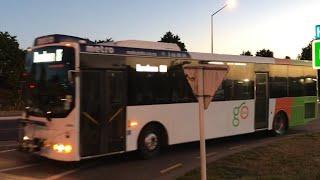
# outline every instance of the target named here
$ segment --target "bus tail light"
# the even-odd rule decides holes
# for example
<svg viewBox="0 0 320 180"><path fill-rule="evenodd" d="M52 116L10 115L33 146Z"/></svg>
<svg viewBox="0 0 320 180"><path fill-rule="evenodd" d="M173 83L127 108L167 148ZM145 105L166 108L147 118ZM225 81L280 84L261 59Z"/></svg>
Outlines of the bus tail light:
<svg viewBox="0 0 320 180"><path fill-rule="evenodd" d="M52 147L54 151L58 152L59 153L67 153L65 154L71 153L72 149L72 146L68 144L67 145L63 144L54 144Z"/></svg>

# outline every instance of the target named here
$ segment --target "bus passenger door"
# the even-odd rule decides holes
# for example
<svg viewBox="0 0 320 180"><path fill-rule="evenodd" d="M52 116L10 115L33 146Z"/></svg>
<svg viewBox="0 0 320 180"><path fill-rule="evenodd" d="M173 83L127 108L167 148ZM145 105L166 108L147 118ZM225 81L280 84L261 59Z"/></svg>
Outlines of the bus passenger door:
<svg viewBox="0 0 320 180"><path fill-rule="evenodd" d="M81 101L80 136L80 151L81 157L91 156L115 152L124 151L125 147L126 111L126 99L127 95L126 86L126 71L96 70L83 70L81 73Z"/></svg>
<svg viewBox="0 0 320 180"><path fill-rule="evenodd" d="M255 76L255 129L261 129L268 128L268 122L269 102L268 83L268 73L256 73Z"/></svg>
<svg viewBox="0 0 320 180"><path fill-rule="evenodd" d="M81 76L80 81L81 79L80 86L81 86L80 91L80 123L80 153L81 157L96 155L99 153L100 147L100 135L101 137L100 128L100 123L103 115L102 113L103 109L102 105L101 96L103 96L103 71L91 70L82 70L80 76Z"/></svg>
<svg viewBox="0 0 320 180"><path fill-rule="evenodd" d="M104 104L105 110L104 119L101 128L101 153L109 153L123 151L125 150L126 125L126 110L127 88L127 82L126 84L127 76L126 71L113 71L109 70L105 72L105 86L104 90L105 98Z"/></svg>

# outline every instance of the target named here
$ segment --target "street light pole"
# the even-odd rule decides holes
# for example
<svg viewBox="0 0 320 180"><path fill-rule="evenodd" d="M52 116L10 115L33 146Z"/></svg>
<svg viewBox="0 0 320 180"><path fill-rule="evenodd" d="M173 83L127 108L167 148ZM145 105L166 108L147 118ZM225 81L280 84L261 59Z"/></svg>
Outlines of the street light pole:
<svg viewBox="0 0 320 180"><path fill-rule="evenodd" d="M221 11L229 5L227 4L226 3L223 7L216 11L211 15L211 52L213 55L213 16L220 12Z"/></svg>

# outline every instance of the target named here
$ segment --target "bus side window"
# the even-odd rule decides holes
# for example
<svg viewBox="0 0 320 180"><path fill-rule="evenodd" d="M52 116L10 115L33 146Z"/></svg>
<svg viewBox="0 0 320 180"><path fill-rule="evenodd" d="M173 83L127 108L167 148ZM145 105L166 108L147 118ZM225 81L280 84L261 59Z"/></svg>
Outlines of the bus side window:
<svg viewBox="0 0 320 180"><path fill-rule="evenodd" d="M299 97L304 96L304 73L303 71L304 67L302 66L289 66L288 70L288 74L289 78L288 77L289 91L289 96L292 97Z"/></svg>
<svg viewBox="0 0 320 180"><path fill-rule="evenodd" d="M305 78L304 82L305 80L304 86L305 96L317 96L317 88L316 90L317 81L316 77L312 77L308 76L310 77L305 77Z"/></svg>
<svg viewBox="0 0 320 180"><path fill-rule="evenodd" d="M234 81L233 92L233 100L242 100L253 99L254 97L253 91L254 87L254 85L253 81L241 80L236 80Z"/></svg>
<svg viewBox="0 0 320 180"><path fill-rule="evenodd" d="M288 78L284 77L270 77L269 80L270 94L270 98L277 98L286 97L288 96L287 91L288 93L287 83L288 85Z"/></svg>
<svg viewBox="0 0 320 180"><path fill-rule="evenodd" d="M193 94L192 90L186 78L182 68L178 68L170 72L170 78L171 94L170 98L172 103L186 103L195 102L197 101Z"/></svg>
<svg viewBox="0 0 320 180"><path fill-rule="evenodd" d="M223 83L222 83L217 90L213 98L213 101L224 101L225 99L225 91L223 87Z"/></svg>
<svg viewBox="0 0 320 180"><path fill-rule="evenodd" d="M317 71L316 71L311 67L305 67L304 72L304 76L305 78L304 82L304 86L305 96L317 96Z"/></svg>
<svg viewBox="0 0 320 180"><path fill-rule="evenodd" d="M232 100L233 98L233 93L234 95L233 90L233 81L231 80L227 80L229 79L225 80L223 83L223 87L225 92L225 100Z"/></svg>
<svg viewBox="0 0 320 180"><path fill-rule="evenodd" d="M289 79L289 96L292 97L299 97L304 96L304 87L303 83L304 79L303 77L291 77L287 78Z"/></svg>

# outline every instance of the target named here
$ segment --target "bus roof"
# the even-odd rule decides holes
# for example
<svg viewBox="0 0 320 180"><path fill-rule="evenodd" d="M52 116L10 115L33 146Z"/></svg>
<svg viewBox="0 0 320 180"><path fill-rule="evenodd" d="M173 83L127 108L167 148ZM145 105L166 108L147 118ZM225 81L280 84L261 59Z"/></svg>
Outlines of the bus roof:
<svg viewBox="0 0 320 180"><path fill-rule="evenodd" d="M110 42L102 43L97 44L100 45L112 46L127 47L135 48L148 49L155 49L160 50L177 51L181 51L181 50L178 45L174 43L156 42L149 41L135 40L125 40L123 41Z"/></svg>
<svg viewBox="0 0 320 180"><path fill-rule="evenodd" d="M217 54L205 53L191 52L189 53L192 59L197 59L205 61L219 61L223 62L228 61L238 62L255 63L275 63L275 59L274 58L260 57L249 56L233 55Z"/></svg>
<svg viewBox="0 0 320 180"><path fill-rule="evenodd" d="M249 56L237 55L216 54L208 53L207 53L189 52L191 59L201 60L205 61L222 62L230 62L230 61L234 62L249 63L278 64L283 64L290 65L288 64L295 65L301 65L310 66L312 65L312 61L304 60L299 60L283 59L268 57Z"/></svg>
<svg viewBox="0 0 320 180"><path fill-rule="evenodd" d="M173 44L169 43L162 43L146 41L121 41L110 43L106 43L96 44L88 39L73 36L58 34L48 35L39 37L35 39L34 46L63 42L76 42L82 45L81 50L82 53L93 53L111 55L144 56L164 58L176 58L189 59L203 61L211 61L216 63L223 62L255 63L270 64L287 64L308 66L312 66L312 61L295 60L287 59L280 59L268 57L245 56L239 55L213 54L211 53L189 52L179 51Z"/></svg>

